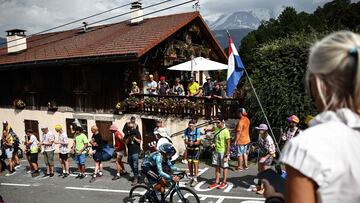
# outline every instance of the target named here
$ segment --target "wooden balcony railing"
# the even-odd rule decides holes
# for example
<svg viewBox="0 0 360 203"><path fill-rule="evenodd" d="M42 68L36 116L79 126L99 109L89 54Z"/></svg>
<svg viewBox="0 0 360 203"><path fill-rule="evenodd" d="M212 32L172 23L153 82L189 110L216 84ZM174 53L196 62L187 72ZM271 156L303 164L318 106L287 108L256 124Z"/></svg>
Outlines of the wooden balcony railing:
<svg viewBox="0 0 360 203"><path fill-rule="evenodd" d="M208 119L215 116L216 114L220 113L227 118L238 118L238 111L242 106L242 101L236 99L230 98L216 99L204 97L193 97L169 95L156 95L134 94L124 101L125 109L125 113L128 112L130 113L139 112L152 115L171 115L183 117L207 118Z"/></svg>

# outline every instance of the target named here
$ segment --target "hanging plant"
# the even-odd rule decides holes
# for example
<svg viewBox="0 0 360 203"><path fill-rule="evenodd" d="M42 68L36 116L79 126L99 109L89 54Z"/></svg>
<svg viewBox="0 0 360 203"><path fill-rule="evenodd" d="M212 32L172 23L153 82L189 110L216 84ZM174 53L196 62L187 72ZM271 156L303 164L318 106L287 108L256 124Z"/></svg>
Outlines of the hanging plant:
<svg viewBox="0 0 360 203"><path fill-rule="evenodd" d="M149 107L152 106L156 105L158 101L157 100L157 99L153 97L148 97L150 98L146 98L144 101L145 106Z"/></svg>
<svg viewBox="0 0 360 203"><path fill-rule="evenodd" d="M137 107L138 105L139 99L135 97L131 96L133 97L127 97L129 98L125 99L125 104L126 104L128 108L133 109Z"/></svg>
<svg viewBox="0 0 360 203"><path fill-rule="evenodd" d="M13 105L15 109L24 109L26 106L25 102L23 100L19 99L15 99L13 102Z"/></svg>

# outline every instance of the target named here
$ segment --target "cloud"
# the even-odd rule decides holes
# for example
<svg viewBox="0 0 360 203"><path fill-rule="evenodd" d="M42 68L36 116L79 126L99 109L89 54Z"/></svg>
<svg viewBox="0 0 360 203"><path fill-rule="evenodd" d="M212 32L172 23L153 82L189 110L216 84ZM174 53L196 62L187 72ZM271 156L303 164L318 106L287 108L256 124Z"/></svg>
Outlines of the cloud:
<svg viewBox="0 0 360 203"><path fill-rule="evenodd" d="M133 0L43 0L0 0L0 36L4 36L6 30L15 28L26 29L28 34L32 34L50 28L97 13L129 3ZM211 19L223 13L227 13L239 10L250 10L256 8L264 8L273 11L277 14L282 10L284 6L293 6L299 11L303 11L312 12L318 6L328 2L327 0L221 0L200 0L201 6L200 11L205 18ZM124 8L119 9L98 17L87 20L85 21L90 22L121 14L129 11L130 5ZM154 15L164 15L172 13L185 12L194 11L192 7L193 3L159 13ZM185 1L186 0L172 0L172 1L154 8L145 10L144 13L146 13ZM148 6L165 0L142 0L143 6ZM127 19L131 16L127 15L104 23L114 22ZM81 22L61 29L69 29L81 26Z"/></svg>
<svg viewBox="0 0 360 203"><path fill-rule="evenodd" d="M281 12L284 7L290 6L296 8L297 11L313 12L317 7L322 5L331 0L230 0L222 1L220 5L218 0L208 0L203 4L202 8L204 8L204 15L211 15L215 13L226 13L235 11L240 10L251 10L255 8L259 8L266 9L273 11L276 16Z"/></svg>

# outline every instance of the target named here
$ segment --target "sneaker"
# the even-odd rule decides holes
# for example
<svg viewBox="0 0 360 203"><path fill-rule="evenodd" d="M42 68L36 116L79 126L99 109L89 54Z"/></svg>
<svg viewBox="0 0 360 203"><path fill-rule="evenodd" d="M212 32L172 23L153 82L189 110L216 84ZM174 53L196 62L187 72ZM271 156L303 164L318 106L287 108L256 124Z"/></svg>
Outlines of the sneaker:
<svg viewBox="0 0 360 203"><path fill-rule="evenodd" d="M219 184L215 182L208 187L211 189L219 187Z"/></svg>
<svg viewBox="0 0 360 203"><path fill-rule="evenodd" d="M113 177L112 180L116 180L120 179L120 176L117 175Z"/></svg>
<svg viewBox="0 0 360 203"><path fill-rule="evenodd" d="M48 176L53 177L54 175L54 173L52 173Z"/></svg>
<svg viewBox="0 0 360 203"><path fill-rule="evenodd" d="M79 179L81 176L81 174L77 174L79 175L74 178Z"/></svg>
<svg viewBox="0 0 360 203"><path fill-rule="evenodd" d="M199 182L195 179L194 178L190 186L193 187L195 187L198 183Z"/></svg>
<svg viewBox="0 0 360 203"><path fill-rule="evenodd" d="M185 158L184 160L182 160L183 165L184 164L188 164L188 162Z"/></svg>
<svg viewBox="0 0 360 203"><path fill-rule="evenodd" d="M44 177L47 177L51 175L49 174L44 174L43 178Z"/></svg>
<svg viewBox="0 0 360 203"><path fill-rule="evenodd" d="M83 179L87 177L86 175L82 174L80 175L80 179Z"/></svg>
<svg viewBox="0 0 360 203"><path fill-rule="evenodd" d="M103 172L101 171L100 170L98 174L97 172L97 176L99 177L102 177L103 176Z"/></svg>
<svg viewBox="0 0 360 203"><path fill-rule="evenodd" d="M121 171L120 174L120 176L124 176L128 175L128 172L126 171Z"/></svg>
<svg viewBox="0 0 360 203"><path fill-rule="evenodd" d="M31 172L33 171L29 170L25 172L27 173L25 174L28 174L33 173Z"/></svg>
<svg viewBox="0 0 360 203"><path fill-rule="evenodd" d="M226 183L222 182L220 186L218 186L218 189L223 189L227 187L229 185Z"/></svg>
<svg viewBox="0 0 360 203"><path fill-rule="evenodd" d="M63 178L65 178L69 176L69 173L65 173L63 176Z"/></svg>
<svg viewBox="0 0 360 203"><path fill-rule="evenodd" d="M14 167L15 169L16 170L20 168L21 166L22 165L18 165Z"/></svg>
<svg viewBox="0 0 360 203"><path fill-rule="evenodd" d="M6 177L14 175L16 172L17 171L13 171L11 172L10 172L5 175Z"/></svg>
<svg viewBox="0 0 360 203"><path fill-rule="evenodd" d="M96 178L96 175L93 175L90 180L89 183L95 182Z"/></svg>
<svg viewBox="0 0 360 203"><path fill-rule="evenodd" d="M33 171L32 173L31 171L31 176L34 177L36 177L40 175L40 172L38 171Z"/></svg>

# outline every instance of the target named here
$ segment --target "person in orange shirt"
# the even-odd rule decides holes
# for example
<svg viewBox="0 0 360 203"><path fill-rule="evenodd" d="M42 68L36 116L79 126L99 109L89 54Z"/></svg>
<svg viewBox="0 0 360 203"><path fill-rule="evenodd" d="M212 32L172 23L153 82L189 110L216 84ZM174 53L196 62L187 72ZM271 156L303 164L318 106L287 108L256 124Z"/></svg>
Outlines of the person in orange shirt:
<svg viewBox="0 0 360 203"><path fill-rule="evenodd" d="M248 145L250 142L250 137L249 133L250 125L250 121L248 117L247 118L247 113L244 108L240 108L240 118L235 130L236 137L235 138L235 146L237 146L238 156L238 164L236 168L236 171L241 171L245 169L248 169L248 162L247 157L248 159L247 153L248 149Z"/></svg>

